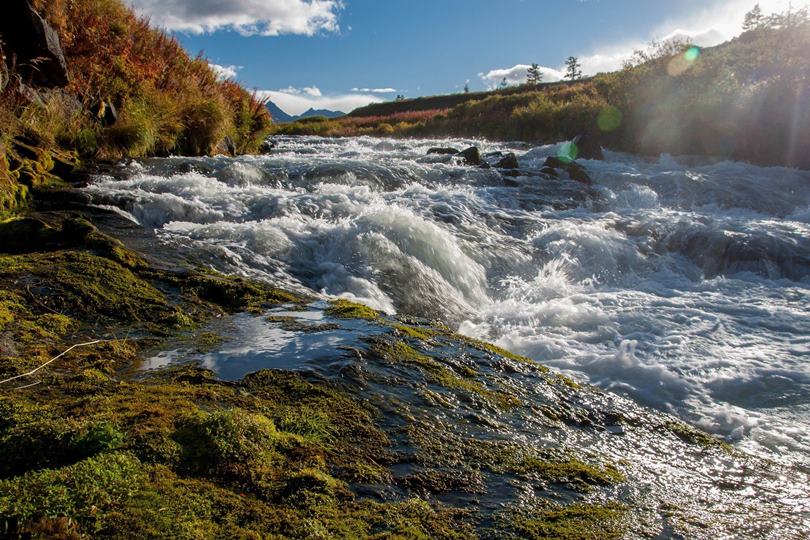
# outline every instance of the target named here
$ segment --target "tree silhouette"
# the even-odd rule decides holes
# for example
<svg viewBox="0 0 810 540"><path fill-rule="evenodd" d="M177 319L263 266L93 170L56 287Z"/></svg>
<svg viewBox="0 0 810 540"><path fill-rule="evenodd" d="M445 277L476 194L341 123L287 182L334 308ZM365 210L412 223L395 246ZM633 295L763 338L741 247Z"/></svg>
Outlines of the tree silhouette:
<svg viewBox="0 0 810 540"><path fill-rule="evenodd" d="M542 81L542 73L538 64L534 63L533 62L527 71L527 78L526 82L530 85L539 85Z"/></svg>
<svg viewBox="0 0 810 540"><path fill-rule="evenodd" d="M504 89L508 87L509 85L509 83L506 77L504 77L501 82L499 86L502 89Z"/></svg>
<svg viewBox="0 0 810 540"><path fill-rule="evenodd" d="M581 65L577 57L572 56L567 59L565 63L566 67L566 71L565 78L574 81L580 79L582 76Z"/></svg>
<svg viewBox="0 0 810 540"><path fill-rule="evenodd" d="M748 31L757 29L763 26L765 21L760 5L757 3L752 10L746 13L744 20L743 27L742 26L743 31Z"/></svg>

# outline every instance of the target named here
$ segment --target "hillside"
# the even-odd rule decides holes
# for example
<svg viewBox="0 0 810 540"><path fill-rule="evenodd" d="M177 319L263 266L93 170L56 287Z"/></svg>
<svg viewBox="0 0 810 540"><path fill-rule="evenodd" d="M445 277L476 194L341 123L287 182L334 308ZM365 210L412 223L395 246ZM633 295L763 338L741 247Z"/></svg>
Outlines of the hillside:
<svg viewBox="0 0 810 540"><path fill-rule="evenodd" d="M83 164L128 157L179 154L194 155L256 151L264 139L271 121L262 103L235 82L219 81L204 58L190 58L175 39L150 27L147 20L136 17L120 0L78 0L72 1L12 0L6 8L0 27L2 66L0 73L0 212L25 205L32 189L59 181L52 171L63 177Z"/></svg>
<svg viewBox="0 0 810 540"><path fill-rule="evenodd" d="M763 164L810 168L810 155L799 151L810 143L810 94L807 90L810 71L810 26L803 11L797 16L775 18L769 23L716 47L701 49L670 44L645 52L634 66L575 82L517 87L493 92L430 97L366 106L341 120L288 125L276 132L288 134L313 134L333 136L372 135L411 137L460 136L548 143L583 135L599 141L606 148L644 154L691 154L738 159Z"/></svg>

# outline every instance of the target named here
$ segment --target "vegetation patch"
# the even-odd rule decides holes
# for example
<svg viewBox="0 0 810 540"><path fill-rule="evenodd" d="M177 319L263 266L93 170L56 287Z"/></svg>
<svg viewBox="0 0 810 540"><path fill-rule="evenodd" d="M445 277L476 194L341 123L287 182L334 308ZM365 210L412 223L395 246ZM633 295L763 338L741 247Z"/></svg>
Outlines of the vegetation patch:
<svg viewBox="0 0 810 540"><path fill-rule="evenodd" d="M329 306L325 311L325 315L337 318L350 319L355 319L376 320L380 318L379 312L367 306L344 299L331 300Z"/></svg>
<svg viewBox="0 0 810 540"><path fill-rule="evenodd" d="M549 504L530 511L518 511L503 520L503 526L516 537L535 540L546 539L575 540L607 540L624 538L628 528L628 514L626 506L613 502L602 504L576 503L565 506Z"/></svg>

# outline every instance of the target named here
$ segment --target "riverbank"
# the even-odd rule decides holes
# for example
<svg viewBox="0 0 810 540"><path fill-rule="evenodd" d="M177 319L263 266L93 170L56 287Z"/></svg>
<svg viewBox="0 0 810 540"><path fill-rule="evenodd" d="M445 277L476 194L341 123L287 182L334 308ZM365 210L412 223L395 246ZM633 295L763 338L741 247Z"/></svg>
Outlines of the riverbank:
<svg viewBox="0 0 810 540"><path fill-rule="evenodd" d="M810 168L810 159L800 150L810 145L810 107L807 89L810 28L805 11L783 15L724 44L701 49L682 42L659 43L642 52L623 70L600 74L585 80L521 86L487 92L428 97L370 105L337 119L313 118L273 127L278 135L413 137L467 137L548 144L582 135L596 147L644 155L698 155L720 160L730 159L764 165ZM583 157L598 155L588 151Z"/></svg>

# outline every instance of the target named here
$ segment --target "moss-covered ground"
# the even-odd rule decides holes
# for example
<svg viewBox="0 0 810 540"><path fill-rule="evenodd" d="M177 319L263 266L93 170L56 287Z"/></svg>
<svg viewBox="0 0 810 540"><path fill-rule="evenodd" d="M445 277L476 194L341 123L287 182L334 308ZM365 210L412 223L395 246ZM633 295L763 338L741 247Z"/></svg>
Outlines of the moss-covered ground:
<svg viewBox="0 0 810 540"><path fill-rule="evenodd" d="M410 318L393 318L346 300L332 301L324 311L327 319L316 324L288 315L312 305L313 299L264 284L201 269L159 270L78 215L50 214L0 221L0 381L0 527L8 537L25 538L620 538L627 532L632 508L611 500L626 481L627 465L558 441L535 444L504 436L503 423L531 421L536 429L585 429L598 419L576 403L580 385L530 360L490 344L453 333L443 325ZM245 311L291 333L343 332L340 322L360 329L362 349L335 350L335 356L353 355L361 360L331 379L309 372L259 370L231 383L196 365L176 365L145 373L132 369L144 354L174 340L203 355L234 338L210 330L209 320ZM713 438L679 423L662 423L657 430L707 453L717 447ZM44 369L25 375L66 351ZM526 489L535 495L527 502L520 498Z"/></svg>

